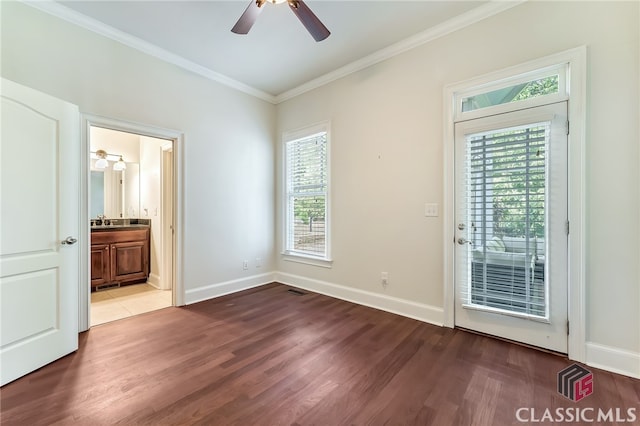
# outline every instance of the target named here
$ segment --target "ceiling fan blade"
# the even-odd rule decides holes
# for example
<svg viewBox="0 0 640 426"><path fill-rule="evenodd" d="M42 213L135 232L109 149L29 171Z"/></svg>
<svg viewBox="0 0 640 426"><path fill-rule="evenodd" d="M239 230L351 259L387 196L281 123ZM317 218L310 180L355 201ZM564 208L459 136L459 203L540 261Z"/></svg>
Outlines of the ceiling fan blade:
<svg viewBox="0 0 640 426"><path fill-rule="evenodd" d="M291 9L316 41L321 41L327 38L330 34L330 32L311 10L302 0L289 0L288 3Z"/></svg>
<svg viewBox="0 0 640 426"><path fill-rule="evenodd" d="M240 34L248 34L249 31L254 24L257 18L262 10L262 6L265 4L266 0L251 0L249 5L231 30L233 33Z"/></svg>

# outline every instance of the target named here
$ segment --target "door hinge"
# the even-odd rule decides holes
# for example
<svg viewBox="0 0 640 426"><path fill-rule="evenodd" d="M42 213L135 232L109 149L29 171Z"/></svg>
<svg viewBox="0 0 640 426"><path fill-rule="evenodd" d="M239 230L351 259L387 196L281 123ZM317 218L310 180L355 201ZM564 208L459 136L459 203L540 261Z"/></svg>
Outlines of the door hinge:
<svg viewBox="0 0 640 426"><path fill-rule="evenodd" d="M571 121L567 120L566 125L566 131L567 137L570 133L570 122Z"/></svg>
<svg viewBox="0 0 640 426"><path fill-rule="evenodd" d="M567 335L571 334L570 333L570 323L568 319L566 323L566 327Z"/></svg>
<svg viewBox="0 0 640 426"><path fill-rule="evenodd" d="M567 220L565 224L566 231L566 235L569 235L570 231L570 222Z"/></svg>

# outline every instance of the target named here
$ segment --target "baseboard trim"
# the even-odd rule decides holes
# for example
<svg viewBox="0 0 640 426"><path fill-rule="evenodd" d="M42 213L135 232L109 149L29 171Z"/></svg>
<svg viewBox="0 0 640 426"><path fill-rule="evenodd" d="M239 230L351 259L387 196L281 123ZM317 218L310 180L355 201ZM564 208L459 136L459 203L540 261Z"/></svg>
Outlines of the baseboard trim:
<svg viewBox="0 0 640 426"><path fill-rule="evenodd" d="M385 311L442 327L444 320L444 309L442 308L385 295L292 274L280 272L272 272L213 284L185 291L185 304L191 304L276 282L322 294L339 299ZM631 377L640 379L640 353L630 351L586 341L585 348L586 355L585 363L592 367Z"/></svg>
<svg viewBox="0 0 640 426"><path fill-rule="evenodd" d="M274 278L276 282L300 288L322 294L339 299L385 311L435 325L442 326L444 318L443 308L441 308L393 297L344 286L291 274L280 272L276 272Z"/></svg>
<svg viewBox="0 0 640 426"><path fill-rule="evenodd" d="M274 273L264 273L266 274L255 275L238 279L209 285L192 289L185 290L185 304L187 305L226 295L248 289L268 284L274 281Z"/></svg>
<svg viewBox="0 0 640 426"><path fill-rule="evenodd" d="M590 342L586 342L586 364L593 367L624 375L640 379L640 353L634 352Z"/></svg>
<svg viewBox="0 0 640 426"><path fill-rule="evenodd" d="M160 286L160 276L156 274L152 273L150 273L147 279L147 283L157 289L161 289Z"/></svg>

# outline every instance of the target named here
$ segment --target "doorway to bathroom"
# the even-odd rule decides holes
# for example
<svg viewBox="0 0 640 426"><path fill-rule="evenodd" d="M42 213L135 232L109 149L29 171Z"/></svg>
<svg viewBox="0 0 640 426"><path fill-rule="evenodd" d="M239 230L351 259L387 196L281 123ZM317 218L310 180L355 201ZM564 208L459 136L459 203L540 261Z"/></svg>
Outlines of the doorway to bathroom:
<svg viewBox="0 0 640 426"><path fill-rule="evenodd" d="M115 123L95 122L88 124L87 133L89 156L88 172L89 216L89 282L87 286L87 326L93 326L175 305L175 234L174 215L175 205L174 139L167 139L128 129Z"/></svg>

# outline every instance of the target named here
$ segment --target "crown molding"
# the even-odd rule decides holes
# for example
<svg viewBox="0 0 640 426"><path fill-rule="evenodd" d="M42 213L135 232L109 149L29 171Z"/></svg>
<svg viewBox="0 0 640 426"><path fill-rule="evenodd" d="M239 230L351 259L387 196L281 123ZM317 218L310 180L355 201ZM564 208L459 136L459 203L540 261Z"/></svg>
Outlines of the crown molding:
<svg viewBox="0 0 640 426"><path fill-rule="evenodd" d="M77 12L51 0L20 0L25 4L88 30L106 37L137 50L229 87L273 104L277 104L300 95L417 47L524 3L529 0L515 0L511 1L493 0L484 5L480 6L429 29L380 50L292 89L275 96L195 63L141 39L107 25L99 21Z"/></svg>
<svg viewBox="0 0 640 426"><path fill-rule="evenodd" d="M329 83L376 64L451 33L459 30L485 19L510 9L527 1L521 0L507 1L493 0L488 3L457 16L431 28L380 50L292 89L275 96L275 104L280 103L325 85Z"/></svg>
<svg viewBox="0 0 640 426"><path fill-rule="evenodd" d="M187 70L211 80L271 103L276 103L275 96L238 81L193 62L134 36L114 28L99 21L77 12L51 0L22 0L23 3L44 12L101 35L149 55Z"/></svg>

